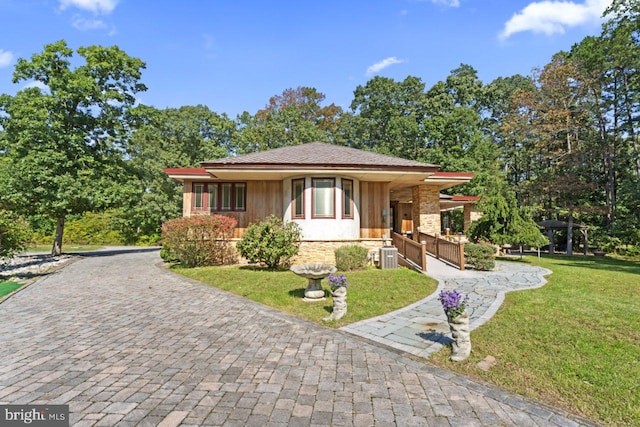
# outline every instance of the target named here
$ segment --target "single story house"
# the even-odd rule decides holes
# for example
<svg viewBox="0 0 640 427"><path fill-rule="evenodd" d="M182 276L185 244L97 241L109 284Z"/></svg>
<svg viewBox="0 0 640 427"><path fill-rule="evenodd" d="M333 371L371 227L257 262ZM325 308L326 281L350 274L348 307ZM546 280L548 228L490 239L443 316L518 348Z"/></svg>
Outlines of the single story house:
<svg viewBox="0 0 640 427"><path fill-rule="evenodd" d="M382 246L383 239L390 239L391 231L410 233L415 237L420 232L441 233L441 210L457 206L465 209L465 230L472 218L474 198L441 195L441 190L469 182L474 175L470 173L438 172L438 166L327 143L315 142L202 162L200 168L165 168L168 176L183 183L183 215L218 214L234 217L238 222L234 237L239 240L250 223L258 222L272 214L300 225L303 237L300 254L295 262L334 262L333 250L343 245L358 244L373 249Z"/></svg>

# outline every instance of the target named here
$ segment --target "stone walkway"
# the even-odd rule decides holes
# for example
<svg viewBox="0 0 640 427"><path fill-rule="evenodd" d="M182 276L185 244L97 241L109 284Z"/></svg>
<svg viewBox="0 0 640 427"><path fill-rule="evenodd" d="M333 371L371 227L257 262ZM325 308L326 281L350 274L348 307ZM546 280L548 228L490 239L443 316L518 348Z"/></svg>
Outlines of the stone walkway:
<svg viewBox="0 0 640 427"><path fill-rule="evenodd" d="M524 264L497 262L495 271L485 272L469 270L461 271L447 265L441 261L429 256L427 264L429 276L439 280L438 290L430 296L418 302L394 312L345 326L341 330L392 347L417 356L426 358L451 341L447 320L437 296L442 289L456 290L469 297L468 309L470 316L470 326L472 330L483 324L493 316L502 303L506 292L539 287L546 283L544 276L552 272L543 268Z"/></svg>
<svg viewBox="0 0 640 427"><path fill-rule="evenodd" d="M360 426L575 426L591 424L562 411L401 355L397 352L340 331L326 329L219 290L173 274L161 268L157 250L128 250L94 253L38 281L0 304L0 404L70 404L71 424L77 426Z"/></svg>

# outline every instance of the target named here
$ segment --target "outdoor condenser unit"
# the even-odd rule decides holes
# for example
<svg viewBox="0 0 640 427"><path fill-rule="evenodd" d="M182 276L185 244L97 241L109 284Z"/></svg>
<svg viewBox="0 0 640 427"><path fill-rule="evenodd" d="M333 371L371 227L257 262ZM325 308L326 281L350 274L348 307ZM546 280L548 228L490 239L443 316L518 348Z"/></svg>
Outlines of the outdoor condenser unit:
<svg viewBox="0 0 640 427"><path fill-rule="evenodd" d="M392 246L385 246L380 248L379 264L381 269L396 269L398 266L398 251L396 247Z"/></svg>

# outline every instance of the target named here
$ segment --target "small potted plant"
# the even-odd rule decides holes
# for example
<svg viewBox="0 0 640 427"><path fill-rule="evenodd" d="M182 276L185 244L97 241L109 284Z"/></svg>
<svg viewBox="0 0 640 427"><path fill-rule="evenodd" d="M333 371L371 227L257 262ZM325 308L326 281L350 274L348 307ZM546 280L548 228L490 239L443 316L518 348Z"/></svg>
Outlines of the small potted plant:
<svg viewBox="0 0 640 427"><path fill-rule="evenodd" d="M455 290L442 290L438 297L445 312L452 336L452 354L450 360L455 361L460 361L464 360L470 355L471 347L469 323L469 316L466 308L468 301L468 295L464 296Z"/></svg>
<svg viewBox="0 0 640 427"><path fill-rule="evenodd" d="M333 310L330 316L323 319L324 321L337 320L343 317L347 312L347 286L348 288L347 278L343 275L334 275L332 272L328 277L330 287L333 298Z"/></svg>

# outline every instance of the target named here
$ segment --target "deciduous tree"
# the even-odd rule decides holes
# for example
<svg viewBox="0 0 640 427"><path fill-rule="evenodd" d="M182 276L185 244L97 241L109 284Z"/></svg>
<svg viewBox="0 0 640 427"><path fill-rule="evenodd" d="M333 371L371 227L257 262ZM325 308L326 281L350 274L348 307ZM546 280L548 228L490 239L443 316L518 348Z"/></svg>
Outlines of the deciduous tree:
<svg viewBox="0 0 640 427"><path fill-rule="evenodd" d="M12 82L29 84L14 96L3 95L0 100L0 124L6 132L6 142L3 154L6 160L0 163L0 200L4 206L21 213L46 216L56 221L57 225L52 254L61 254L65 218L70 215L116 206L135 193L135 186L128 184L129 173L124 169L123 154L129 130L128 112L135 102L137 93L147 88L139 82L144 61L129 56L117 47L88 46L77 49L78 58L64 40L45 46L43 51L27 59L18 59ZM72 67L72 60L80 65Z"/></svg>

